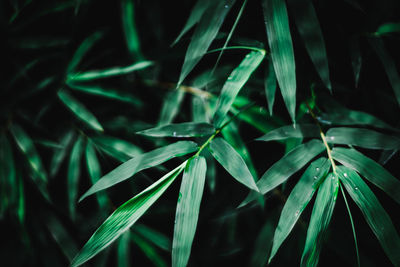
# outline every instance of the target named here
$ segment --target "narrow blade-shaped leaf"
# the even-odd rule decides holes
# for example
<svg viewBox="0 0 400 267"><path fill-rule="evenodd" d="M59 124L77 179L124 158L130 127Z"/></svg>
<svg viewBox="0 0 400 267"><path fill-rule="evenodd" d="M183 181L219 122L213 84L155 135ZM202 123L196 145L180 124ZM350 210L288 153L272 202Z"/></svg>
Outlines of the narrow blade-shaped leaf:
<svg viewBox="0 0 400 267"><path fill-rule="evenodd" d="M321 249L325 238L327 229L329 225L332 216L336 201L339 188L339 181L335 174L330 173L320 187L314 205L309 225L304 249L301 261L301 266L317 266Z"/></svg>
<svg viewBox="0 0 400 267"><path fill-rule="evenodd" d="M400 32L400 23L396 22L398 23L389 22L391 23L387 23L380 25L374 34L378 36L384 35L387 34L396 33Z"/></svg>
<svg viewBox="0 0 400 267"><path fill-rule="evenodd" d="M355 86L357 89L359 82L360 76L363 58L362 57L359 40L357 37L354 37L350 39L349 47L351 60L352 68L355 81Z"/></svg>
<svg viewBox="0 0 400 267"><path fill-rule="evenodd" d="M196 143L189 141L180 141L151 151L137 156L122 164L116 168L112 171L105 175L95 184L81 197L79 201L81 201L85 198L99 191L103 190L123 181L131 177L138 172L142 170L156 166L162 163L175 157L181 156L196 151L197 147Z"/></svg>
<svg viewBox="0 0 400 267"><path fill-rule="evenodd" d="M54 177L57 173L66 156L71 143L72 143L74 135L74 131L69 131L63 135L60 141L60 145L63 147L59 149L55 149L53 156L51 160L50 169L50 177Z"/></svg>
<svg viewBox="0 0 400 267"><path fill-rule="evenodd" d="M95 232L71 263L71 267L76 267L81 265L93 257L109 245L122 234L130 228L166 190L175 179L181 172L186 163L186 162L165 175L146 189L125 203L115 210Z"/></svg>
<svg viewBox="0 0 400 267"><path fill-rule="evenodd" d="M218 128L224 123L225 117L233 103L237 95L249 78L254 71L259 65L262 61L265 55L265 51L261 50L257 51L253 51L246 55L246 56L237 68L235 68L228 78L223 87L219 96L217 104L216 111L214 115L214 126Z"/></svg>
<svg viewBox="0 0 400 267"><path fill-rule="evenodd" d="M188 162L184 172L180 189L176 212L174 230L174 235L172 247L172 266L183 267L187 265L190 255L192 244L196 230L199 213L200 205L204 188L206 169L206 160L202 157L195 157Z"/></svg>
<svg viewBox="0 0 400 267"><path fill-rule="evenodd" d="M194 122L209 122L209 120L206 109L205 102L204 98L193 95L192 98L192 118Z"/></svg>
<svg viewBox="0 0 400 267"><path fill-rule="evenodd" d="M185 33L189 31L195 24L197 24L203 15L210 3L210 0L198 0L192 10L186 23L184 27L178 36L174 41L171 46L173 46L177 43L178 43Z"/></svg>
<svg viewBox="0 0 400 267"><path fill-rule="evenodd" d="M135 233L141 236L146 239L147 239L155 245L163 250L171 252L171 242L170 238L165 235L164 234L153 229L143 224L138 224L134 226L133 231Z"/></svg>
<svg viewBox="0 0 400 267"><path fill-rule="evenodd" d="M273 113L273 108L275 100L276 90L277 86L277 82L273 65L272 60L268 60L268 69L267 67L264 83L265 88L265 92L268 104L268 109L271 116Z"/></svg>
<svg viewBox="0 0 400 267"><path fill-rule="evenodd" d="M68 76L68 82L87 81L106 78L123 75L129 74L129 73L144 69L154 64L154 62L150 61L140 61L128 66L122 67L116 67L108 68L108 69L88 71L80 73L73 73L69 75Z"/></svg>
<svg viewBox="0 0 400 267"><path fill-rule="evenodd" d="M135 18L135 4L133 0L123 0L121 3L122 15L121 17L124 34L127 47L130 54L134 60L142 60L143 56L141 53L139 37L136 27Z"/></svg>
<svg viewBox="0 0 400 267"><path fill-rule="evenodd" d="M400 139L396 137L383 134L372 130L356 128L339 127L329 129L326 134L327 143L340 144L359 146L364 148L377 149L386 149L390 150L399 148L400 144Z"/></svg>
<svg viewBox="0 0 400 267"><path fill-rule="evenodd" d="M10 130L19 148L27 158L28 163L34 174L31 177L38 187L39 190L48 201L49 199L47 188L47 174L45 170L41 159L36 149L32 140L26 132L18 125L15 124L10 127Z"/></svg>
<svg viewBox="0 0 400 267"><path fill-rule="evenodd" d="M202 16L191 39L191 43L190 43L186 53L184 62L182 68L177 87L179 87L187 76L193 69L205 54L218 32L226 16L230 9L234 5L235 0L231 0L227 1L210 1L210 5L208 7L206 12Z"/></svg>
<svg viewBox="0 0 400 267"><path fill-rule="evenodd" d="M118 241L117 250L117 263L118 263L117 267L129 267L130 265L130 253L131 233L130 231L126 231L126 232L122 234Z"/></svg>
<svg viewBox="0 0 400 267"><path fill-rule="evenodd" d="M281 127L268 132L268 133L256 139L256 140L263 141L270 141L283 140L291 138L298 138L319 137L320 135L320 131L318 127L314 124L297 124L295 125L290 125Z"/></svg>
<svg viewBox="0 0 400 267"><path fill-rule="evenodd" d="M321 79L327 88L332 92L332 89L329 72L328 60L324 41L322 33L316 13L312 1L308 0L304 0L300 1L296 0L289 0L288 2L294 16L295 22L301 37L304 41L305 47Z"/></svg>
<svg viewBox="0 0 400 267"><path fill-rule="evenodd" d="M339 166L337 169L339 176L349 194L362 212L367 222L378 239L382 247L394 266L400 266L400 238L390 218L376 197L368 186L355 171L343 166Z"/></svg>
<svg viewBox="0 0 400 267"><path fill-rule="evenodd" d="M155 137L198 137L210 135L214 133L215 129L213 126L207 123L186 122L182 123L170 124L166 125L145 130L137 132L138 134Z"/></svg>
<svg viewBox="0 0 400 267"><path fill-rule="evenodd" d="M2 197L2 200L0 204L0 218L7 209L13 209L17 207L18 201L18 184L17 180L15 164L14 159L12 148L8 139L3 133L0 137L0 193Z"/></svg>
<svg viewBox="0 0 400 267"><path fill-rule="evenodd" d="M370 38L368 39L371 45L377 54L383 65L392 87L398 103L400 106L400 78L395 62L391 56L389 54L385 48L383 42L380 38Z"/></svg>
<svg viewBox="0 0 400 267"><path fill-rule="evenodd" d="M285 103L291 117L294 123L295 118L296 100L296 81L295 64L293 46L290 31L287 10L285 1L279 0L262 0L268 41L271 53L272 60L277 80Z"/></svg>
<svg viewBox="0 0 400 267"><path fill-rule="evenodd" d="M270 262L281 245L290 233L303 211L306 207L317 189L329 171L331 165L329 160L325 158L319 158L310 164L310 165L304 173L290 194L286 202L281 214L278 225L275 231L273 244L269 260Z"/></svg>
<svg viewBox="0 0 400 267"><path fill-rule="evenodd" d="M259 190L252 175L249 170L242 157L235 150L231 145L221 138L217 138L212 140L210 144L209 149L211 153L214 157L232 176L232 177L249 188L258 192Z"/></svg>
<svg viewBox="0 0 400 267"><path fill-rule="evenodd" d="M135 145L125 140L114 137L102 135L100 136L92 137L91 140L103 151L113 157L123 162L124 162L134 157L143 153L141 149Z"/></svg>
<svg viewBox="0 0 400 267"><path fill-rule="evenodd" d="M179 110L185 94L182 90L177 89L167 94L166 98L163 103L163 107L162 107L159 121L158 125L164 125L169 124L173 121L177 114Z"/></svg>
<svg viewBox="0 0 400 267"><path fill-rule="evenodd" d="M398 203L400 204L400 181L394 177L384 168L379 164L373 160L367 157L361 153L353 149L349 149L345 148L335 147L332 151L332 157L337 161L347 167L355 170L361 174L364 177L381 189L391 197Z"/></svg>
<svg viewBox="0 0 400 267"><path fill-rule="evenodd" d="M79 181L81 170L81 163L83 148L83 139L80 135L72 148L70 157L69 162L67 177L68 190L69 212L73 220L76 216L76 202L78 193L79 185Z"/></svg>
<svg viewBox="0 0 400 267"><path fill-rule="evenodd" d="M59 99L70 109L75 116L81 120L91 128L98 131L103 131L103 128L95 116L81 103L73 97L65 90L59 90L58 95Z"/></svg>
<svg viewBox="0 0 400 267"><path fill-rule="evenodd" d="M158 267L167 267L169 266L166 262L165 260L156 249L150 240L148 240L140 235L135 234L131 234L132 241L138 246L146 257L152 262L153 266Z"/></svg>

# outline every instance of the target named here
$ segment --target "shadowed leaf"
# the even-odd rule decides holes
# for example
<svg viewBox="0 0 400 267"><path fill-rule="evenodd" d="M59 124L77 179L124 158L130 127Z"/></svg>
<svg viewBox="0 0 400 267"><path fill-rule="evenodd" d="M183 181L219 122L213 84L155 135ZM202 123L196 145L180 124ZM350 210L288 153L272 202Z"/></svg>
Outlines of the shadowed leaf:
<svg viewBox="0 0 400 267"><path fill-rule="evenodd" d="M131 56L136 60L143 60L143 55L141 54L139 37L136 29L135 16L135 4L133 0L123 0L121 3L122 14L121 19L122 17L122 24L124 32L125 39L128 50Z"/></svg>
<svg viewBox="0 0 400 267"><path fill-rule="evenodd" d="M81 172L81 163L83 148L83 139L80 135L72 148L68 168L67 179L69 211L72 219L75 219L76 215L76 204L79 186L79 180Z"/></svg>
<svg viewBox="0 0 400 267"><path fill-rule="evenodd" d="M265 80L264 79L265 92L268 104L268 109L271 116L273 113L273 107L274 105L276 92L277 84L275 73L272 61L268 59L268 67L266 71Z"/></svg>
<svg viewBox="0 0 400 267"><path fill-rule="evenodd" d="M281 127L268 132L268 133L256 139L256 140L263 141L268 141L283 140L291 138L298 138L319 137L320 135L320 131L318 127L314 124L296 124L295 126L291 125Z"/></svg>
<svg viewBox="0 0 400 267"><path fill-rule="evenodd" d="M182 90L178 89L168 93L163 103L163 108L162 106L159 122L158 124L161 126L164 125L169 124L173 121L177 114L179 110L185 94Z"/></svg>
<svg viewBox="0 0 400 267"><path fill-rule="evenodd" d="M186 122L184 123L169 124L162 126L141 131L137 132L138 134L155 137L198 137L210 135L214 133L215 129L211 124L205 123Z"/></svg>

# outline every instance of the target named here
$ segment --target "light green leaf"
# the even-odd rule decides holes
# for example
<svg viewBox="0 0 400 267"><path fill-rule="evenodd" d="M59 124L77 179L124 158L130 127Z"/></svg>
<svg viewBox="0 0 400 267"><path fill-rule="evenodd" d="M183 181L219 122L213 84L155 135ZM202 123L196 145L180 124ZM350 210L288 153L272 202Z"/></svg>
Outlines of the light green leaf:
<svg viewBox="0 0 400 267"><path fill-rule="evenodd" d="M139 235L135 234L131 234L132 240L142 251L146 257L150 260L155 267L165 267L169 266L164 259L151 243L150 241Z"/></svg>
<svg viewBox="0 0 400 267"><path fill-rule="evenodd" d="M229 173L238 181L249 188L258 192L259 190L255 183L254 179L242 157L235 150L231 145L221 138L217 138L212 140L209 146L209 150L214 157L226 170Z"/></svg>
<svg viewBox="0 0 400 267"><path fill-rule="evenodd" d="M384 68L389 79L389 81L394 91L395 97L396 95L397 102L400 106L400 77L398 71L396 67L396 64L392 56L390 56L386 49L385 49L383 41L379 38L369 38L368 40L371 45L377 54L384 67Z"/></svg>
<svg viewBox="0 0 400 267"><path fill-rule="evenodd" d="M145 130L137 132L138 134L155 137L196 137L207 136L213 134L215 130L213 126L207 123L186 122L182 123L170 124L161 126Z"/></svg>
<svg viewBox="0 0 400 267"><path fill-rule="evenodd" d="M50 176L53 177L56 175L67 154L70 145L73 140L74 135L74 131L67 131L62 137L60 141L60 145L63 147L59 149L55 149L53 156L51 160L50 169Z"/></svg>
<svg viewBox="0 0 400 267"><path fill-rule="evenodd" d="M325 158L319 158L310 164L310 165L304 173L290 194L286 202L281 214L278 225L275 231L273 245L269 259L269 263L275 255L281 245L290 233L303 211L306 207L317 189L327 174L331 166L330 161Z"/></svg>
<svg viewBox="0 0 400 267"><path fill-rule="evenodd" d="M104 34L99 31L94 33L85 39L78 48L74 54L69 64L68 63L67 72L68 74L72 73L77 67L82 60L82 59L93 46L96 42L97 42L102 38Z"/></svg>
<svg viewBox="0 0 400 267"><path fill-rule="evenodd" d="M124 34L127 47L130 54L135 60L143 60L143 55L141 54L139 37L136 29L135 16L135 4L133 0L123 0L121 3L122 15L121 15Z"/></svg>
<svg viewBox="0 0 400 267"><path fill-rule="evenodd" d="M184 80L197 64L206 53L209 47L216 36L226 16L230 9L234 5L235 0L229 0L228 3L224 1L210 1L207 10L202 12L200 20L191 39L191 42L187 50L178 83L177 88L181 85Z"/></svg>
<svg viewBox="0 0 400 267"><path fill-rule="evenodd" d="M86 147L85 155L87 168L89 176L91 180L92 184L94 184L98 181L101 176L101 169L100 164L98 158L96 154L95 148L91 140L88 140ZM104 192L99 192L96 197L101 211L107 211L108 207L108 202L107 197Z"/></svg>
<svg viewBox="0 0 400 267"><path fill-rule="evenodd" d="M141 236L163 250L167 251L171 251L171 240L165 235L151 228L150 228L143 224L138 224L132 229L134 233Z"/></svg>
<svg viewBox="0 0 400 267"><path fill-rule="evenodd" d="M189 141L180 141L175 143L165 146L137 156L122 164L104 176L95 184L81 197L79 201L81 201L87 197L99 191L103 190L123 181L131 177L138 172L142 171L142 170L156 166L166 161L176 157L182 156L197 150L197 144L193 142Z"/></svg>
<svg viewBox="0 0 400 267"><path fill-rule="evenodd" d="M49 197L47 189L47 175L42 163L42 161L36 149L32 140L24 130L18 125L15 124L10 127L10 130L17 145L26 157L29 165L34 174L31 177L38 187L39 190L46 199L49 200Z"/></svg>
<svg viewBox="0 0 400 267"><path fill-rule="evenodd" d="M206 162L204 158L198 156L189 160L184 172L180 189L175 218L174 233L172 248L172 267L185 267L188 262L194 237L196 230L199 213L200 205L204 188L206 169Z"/></svg>
<svg viewBox="0 0 400 267"><path fill-rule="evenodd" d="M129 267L130 265L130 245L131 239L130 237L131 233L130 231L126 231L126 232L122 234L118 241L117 250L117 259L118 267Z"/></svg>
<svg viewBox="0 0 400 267"><path fill-rule="evenodd" d="M187 32L196 24L197 24L202 17L208 7L210 3L210 0L198 0L193 8L189 17L184 27L178 36L175 40L171 45L172 46L173 46L180 41L179 40L183 37L183 35Z"/></svg>
<svg viewBox="0 0 400 267"><path fill-rule="evenodd" d="M263 141L270 141L283 140L291 138L301 138L316 137L316 138L320 136L320 131L317 125L313 124L295 124L294 126L292 125L284 126L273 130L268 132L268 133L256 139L256 140Z"/></svg>
<svg viewBox="0 0 400 267"><path fill-rule="evenodd" d="M163 103L163 108L162 106L159 122L158 124L161 126L164 125L169 124L173 121L177 114L179 110L185 94L182 90L177 89L167 94L166 98Z"/></svg>
<svg viewBox="0 0 400 267"><path fill-rule="evenodd" d="M80 135L72 148L70 157L67 176L67 180L69 211L72 219L75 219L76 215L76 202L78 193L79 185L79 181L81 170L81 161L83 149L83 139Z"/></svg>
<svg viewBox="0 0 400 267"><path fill-rule="evenodd" d="M396 33L400 32L400 23L396 22L389 22L391 23L387 23L380 25L374 34L378 36L384 35L387 34Z"/></svg>
<svg viewBox="0 0 400 267"><path fill-rule="evenodd" d="M246 55L245 57L237 68L235 68L228 78L223 87L219 96L217 104L216 111L214 115L214 126L218 128L221 126L226 118L226 115L231 107L237 95L252 74L262 61L265 55L265 50L260 50L258 51L253 51Z"/></svg>
<svg viewBox="0 0 400 267"><path fill-rule="evenodd" d="M73 97L65 90L64 91L63 89L58 91L58 96L61 101L74 113L74 115L85 123L91 128L98 131L103 131L103 128L96 118L83 104L78 101Z"/></svg>
<svg viewBox="0 0 400 267"><path fill-rule="evenodd" d="M328 143L339 144L351 145L358 146L366 148L375 149L386 149L390 150L399 148L400 144L400 139L396 137L383 134L372 130L356 128L339 127L329 129L326 134L326 138Z"/></svg>
<svg viewBox="0 0 400 267"><path fill-rule="evenodd" d="M271 52L271 56L277 80L285 103L293 122L295 121L296 98L296 83L295 62L292 41L290 31L286 5L285 1L279 0L262 0L268 41Z"/></svg>
<svg viewBox="0 0 400 267"><path fill-rule="evenodd" d="M300 1L296 0L289 0L288 2L292 11L299 32L301 37L304 41L305 47L321 79L327 88L332 92L332 89L329 72L328 60L324 41L322 33L316 13L313 4L311 0L304 0Z"/></svg>
<svg viewBox="0 0 400 267"><path fill-rule="evenodd" d="M400 204L400 181L394 177L385 169L379 164L373 160L367 157L361 153L353 149L349 149L345 148L335 147L332 151L332 157L337 161L347 167L355 170L360 173L360 174L385 192L391 197L398 203Z"/></svg>
<svg viewBox="0 0 400 267"><path fill-rule="evenodd" d="M143 153L143 151L138 147L127 141L117 138L109 136L102 135L100 136L96 136L91 138L92 141L103 151L118 160L124 162L130 159Z"/></svg>
<svg viewBox="0 0 400 267"><path fill-rule="evenodd" d="M76 267L81 265L93 257L112 243L116 239L130 228L150 207L165 191L181 172L187 162L184 163L165 175L146 189L122 205L114 211L96 231L73 260L71 264L72 267Z"/></svg>
<svg viewBox="0 0 400 267"><path fill-rule="evenodd" d="M336 201L339 188L339 179L332 173L327 176L325 180L319 188L312 213L309 225L304 249L301 261L301 266L317 266L321 249L325 238L327 229L329 225L332 216Z"/></svg>
<svg viewBox="0 0 400 267"><path fill-rule="evenodd" d="M206 109L206 104L204 98L199 97L194 95L193 97L192 95L192 118L194 122L209 122L209 120Z"/></svg>
<svg viewBox="0 0 400 267"><path fill-rule="evenodd" d="M150 61L140 61L128 66L122 67L116 67L108 68L108 69L88 71L80 73L72 73L68 75L67 80L68 83L72 82L83 81L89 81L91 80L107 78L117 76L129 74L129 73L144 69L154 64L154 62Z"/></svg>
<svg viewBox="0 0 400 267"><path fill-rule="evenodd" d="M389 216L381 205L376 197L368 186L355 171L343 166L339 166L337 169L339 176L349 194L362 212L367 222L378 239L382 247L394 266L400 266L400 254L398 253L400 250L400 238Z"/></svg>
<svg viewBox="0 0 400 267"><path fill-rule="evenodd" d="M266 73L264 82L266 98L267 98L269 114L272 115L273 113L273 108L275 100L276 90L277 86L277 82L274 69L273 66L272 60L268 60L268 68L266 69Z"/></svg>

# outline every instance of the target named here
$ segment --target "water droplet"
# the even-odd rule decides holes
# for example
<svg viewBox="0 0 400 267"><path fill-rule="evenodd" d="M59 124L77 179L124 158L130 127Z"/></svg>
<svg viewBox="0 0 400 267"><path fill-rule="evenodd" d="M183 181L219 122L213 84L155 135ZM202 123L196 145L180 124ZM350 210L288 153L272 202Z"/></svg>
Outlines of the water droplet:
<svg viewBox="0 0 400 267"><path fill-rule="evenodd" d="M317 167L316 170L317 172L321 169Z"/></svg>
<svg viewBox="0 0 400 267"><path fill-rule="evenodd" d="M347 173L344 173L344 177L348 177Z"/></svg>
<svg viewBox="0 0 400 267"><path fill-rule="evenodd" d="M173 132L173 136L176 136L178 134L175 132Z"/></svg>
<svg viewBox="0 0 400 267"><path fill-rule="evenodd" d="M251 56L249 55L248 53L245 57L247 58Z"/></svg>
<svg viewBox="0 0 400 267"><path fill-rule="evenodd" d="M330 139L333 140L336 138L333 136L331 136Z"/></svg>
<svg viewBox="0 0 400 267"><path fill-rule="evenodd" d="M356 190L358 190L358 187L353 188Z"/></svg>
<svg viewBox="0 0 400 267"><path fill-rule="evenodd" d="M332 176L332 180L336 179L335 178L335 176Z"/></svg>
<svg viewBox="0 0 400 267"><path fill-rule="evenodd" d="M319 177L315 176L313 178L314 180L318 180L316 179Z"/></svg>
<svg viewBox="0 0 400 267"><path fill-rule="evenodd" d="M229 75L228 80L232 80L232 77L230 76Z"/></svg>
<svg viewBox="0 0 400 267"><path fill-rule="evenodd" d="M229 8L229 5L225 5L225 8Z"/></svg>

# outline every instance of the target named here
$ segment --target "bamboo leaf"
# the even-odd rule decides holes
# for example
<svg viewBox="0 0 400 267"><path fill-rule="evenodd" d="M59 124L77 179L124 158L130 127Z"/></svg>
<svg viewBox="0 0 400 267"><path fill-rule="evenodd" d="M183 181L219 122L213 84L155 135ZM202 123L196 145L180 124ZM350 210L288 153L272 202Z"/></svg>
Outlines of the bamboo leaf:
<svg viewBox="0 0 400 267"><path fill-rule="evenodd" d="M274 105L276 92L277 82L274 70L272 61L268 59L268 68L266 71L266 76L264 82L266 98L267 98L269 114L272 115L273 113L273 107Z"/></svg>
<svg viewBox="0 0 400 267"><path fill-rule="evenodd" d="M149 168L156 166L164 162L173 158L185 155L192 152L196 151L197 147L196 143L189 141L181 141L165 146L137 156L122 164L104 176L96 183L81 197L79 201L81 201L87 197L95 193L110 187L127 179L131 177L138 172L143 170Z"/></svg>
<svg viewBox="0 0 400 267"><path fill-rule="evenodd" d="M355 37L354 37L350 39L349 50L350 48L350 54L352 66L355 82L355 86L357 89L359 82L362 64L362 57L359 40Z"/></svg>
<svg viewBox="0 0 400 267"><path fill-rule="evenodd" d="M188 262L194 237L196 230L202 196L204 188L206 169L206 160L202 157L195 157L188 162L184 172L180 189L178 203L177 203L175 219L173 244L172 245L172 266L186 266Z"/></svg>
<svg viewBox="0 0 400 267"><path fill-rule="evenodd" d="M6 135L2 134L0 137L0 193L2 197L2 200L0 204L0 218L2 218L4 213L8 208L13 209L17 207L18 201L18 184L15 165L13 153L12 148Z"/></svg>
<svg viewBox="0 0 400 267"><path fill-rule="evenodd" d="M73 140L74 135L74 131L67 131L63 136L60 141L60 144L62 148L59 149L55 149L53 156L51 160L50 169L50 176L53 177L56 175L67 154L68 150L69 147Z"/></svg>
<svg viewBox="0 0 400 267"><path fill-rule="evenodd" d="M164 99L163 105L160 116L159 123L157 123L161 126L164 125L169 124L173 121L177 114L179 110L185 94L182 90L178 89L168 93L165 100Z"/></svg>
<svg viewBox="0 0 400 267"><path fill-rule="evenodd" d="M76 215L76 202L78 193L79 185L79 181L81 170L81 163L83 148L83 139L80 135L72 148L70 157L69 162L67 177L68 191L68 195L69 211L72 219L75 219Z"/></svg>
<svg viewBox="0 0 400 267"><path fill-rule="evenodd" d="M205 102L204 98L203 98L196 96L192 96L192 118L194 122L209 122L209 118L208 118L206 109Z"/></svg>
<svg viewBox="0 0 400 267"><path fill-rule="evenodd" d="M254 71L259 65L262 61L265 55L265 50L260 50L258 51L253 51L246 55L246 56L237 68L235 68L228 78L223 87L219 96L217 104L216 111L214 115L214 126L218 128L222 125L228 112L234 101L237 95L249 78Z"/></svg>
<svg viewBox="0 0 400 267"><path fill-rule="evenodd" d="M320 187L314 205L307 233L306 242L301 261L301 266L317 266L321 249L325 238L327 229L331 219L335 205L339 188L339 181L334 174L330 173Z"/></svg>
<svg viewBox="0 0 400 267"><path fill-rule="evenodd" d="M271 51L271 56L277 80L285 103L293 122L295 121L296 98L296 81L295 64L292 40L290 32L286 5L285 1L279 0L263 0L263 9L269 46Z"/></svg>
<svg viewBox="0 0 400 267"><path fill-rule="evenodd" d="M400 23L396 22L398 23L389 22L391 23L387 23L380 25L374 34L378 36L394 33L396 33L400 32Z"/></svg>
<svg viewBox="0 0 400 267"><path fill-rule="evenodd" d="M389 79L389 81L394 91L395 97L396 95L397 102L400 106L400 77L394 60L393 59L386 50L382 41L380 38L369 38L368 40L371 45L377 54L384 67L384 68Z"/></svg>
<svg viewBox="0 0 400 267"><path fill-rule="evenodd" d="M164 259L157 251L150 241L139 235L133 234L131 236L133 241L142 251L146 256L153 264L156 267L165 267L169 266Z"/></svg>
<svg viewBox="0 0 400 267"><path fill-rule="evenodd" d="M275 255L281 245L290 233L303 211L307 206L319 186L327 174L331 166L330 161L325 158L319 158L310 164L290 194L286 202L281 214L278 225L276 228L273 240L273 245L269 259L269 263Z"/></svg>
<svg viewBox="0 0 400 267"><path fill-rule="evenodd" d="M117 138L109 136L101 135L102 136L97 136L90 138L100 149L106 153L122 162L124 162L134 157L143 153L143 151L138 147L127 141Z"/></svg>
<svg viewBox="0 0 400 267"><path fill-rule="evenodd" d="M226 170L229 173L238 181L249 188L258 192L259 190L255 182L253 177L243 159L235 150L231 145L221 138L217 138L212 140L210 144L209 149L211 153L214 157Z"/></svg>
<svg viewBox="0 0 400 267"><path fill-rule="evenodd" d="M209 5L206 12L202 11L205 13L200 15L200 20L191 39L191 42L187 50L178 83L177 88L181 85L184 80L197 64L206 53L209 47L216 36L228 12L235 2L235 0L231 0L227 1L209 1Z"/></svg>
<svg viewBox="0 0 400 267"><path fill-rule="evenodd" d="M326 134L326 138L328 143L338 144L342 144L358 146L366 148L375 149L387 149L389 150L399 148L400 144L400 139L396 137L383 134L372 130L356 128L339 127L329 129Z"/></svg>
<svg viewBox="0 0 400 267"><path fill-rule="evenodd" d="M155 137L196 137L207 136L213 134L215 130L213 126L207 123L186 122L182 123L170 124L161 126L145 130L137 132L138 134Z"/></svg>
<svg viewBox="0 0 400 267"><path fill-rule="evenodd" d="M210 3L210 1L208 0L198 0L192 10L186 23L184 27L178 36L171 45L172 46L179 42L182 37L196 24L197 24L204 14Z"/></svg>
<svg viewBox="0 0 400 267"><path fill-rule="evenodd" d="M26 157L29 165L34 174L30 176L38 187L39 190L46 199L49 200L49 197L47 189L47 174L43 166L42 161L36 149L32 140L24 130L18 125L15 124L10 127L10 130L17 145Z"/></svg>
<svg viewBox="0 0 400 267"><path fill-rule="evenodd" d="M129 231L125 231L127 232L123 233L118 241L117 250L117 257L118 267L129 267L130 265L130 244L131 240L130 235L131 237L131 232Z"/></svg>
<svg viewBox="0 0 400 267"><path fill-rule="evenodd" d="M355 170L372 183L381 189L391 197L398 203L400 204L400 181L394 177L384 168L379 164L373 160L367 157L361 153L353 149L349 149L345 148L335 147L332 151L332 157L337 161L347 167Z"/></svg>
<svg viewBox="0 0 400 267"><path fill-rule="evenodd" d="M143 60L143 55L141 54L139 37L136 29L135 16L135 4L133 0L123 0L121 3L122 14L121 16L125 39L128 50L131 56L136 60Z"/></svg>
<svg viewBox="0 0 400 267"><path fill-rule="evenodd" d="M400 250L400 238L389 216L383 208L376 197L368 186L355 171L343 166L339 166L337 169L339 176L349 194L362 212L367 222L378 239L382 247L394 266L400 266L400 254L398 253Z"/></svg>
<svg viewBox="0 0 400 267"><path fill-rule="evenodd" d="M85 123L91 128L98 131L103 131L103 128L96 118L83 104L78 101L73 97L65 90L59 90L58 92L58 96L61 101L71 110L74 115Z"/></svg>
<svg viewBox="0 0 400 267"><path fill-rule="evenodd" d="M166 236L160 232L154 230L154 229L150 228L143 224L137 224L132 230L138 235L139 235L151 242L156 246L166 251L171 251L171 240Z"/></svg>
<svg viewBox="0 0 400 267"><path fill-rule="evenodd" d="M131 199L126 202L114 211L95 232L74 259L71 264L72 267L76 267L81 265L93 257L108 246L131 227L165 191L181 172L187 162L185 162L165 175L146 189Z"/></svg>
<svg viewBox="0 0 400 267"><path fill-rule="evenodd" d="M297 0L289 0L288 2L293 13L297 27L301 37L304 41L305 47L321 79L327 88L332 92L332 88L330 79L328 61L325 45L322 33L316 13L312 1L308 0L299 1Z"/></svg>
<svg viewBox="0 0 400 267"><path fill-rule="evenodd" d="M68 83L72 82L83 81L91 81L91 80L107 78L117 76L129 74L129 73L144 69L154 64L154 62L150 61L140 61L128 66L122 67L113 67L106 69L89 71L77 73L72 73L68 75L67 80Z"/></svg>
<svg viewBox="0 0 400 267"><path fill-rule="evenodd" d="M263 141L270 141L283 140L291 138L298 138L319 137L320 135L320 131L318 127L314 124L297 124L295 125L290 125L281 127L268 132L268 133L256 139L256 140Z"/></svg>

